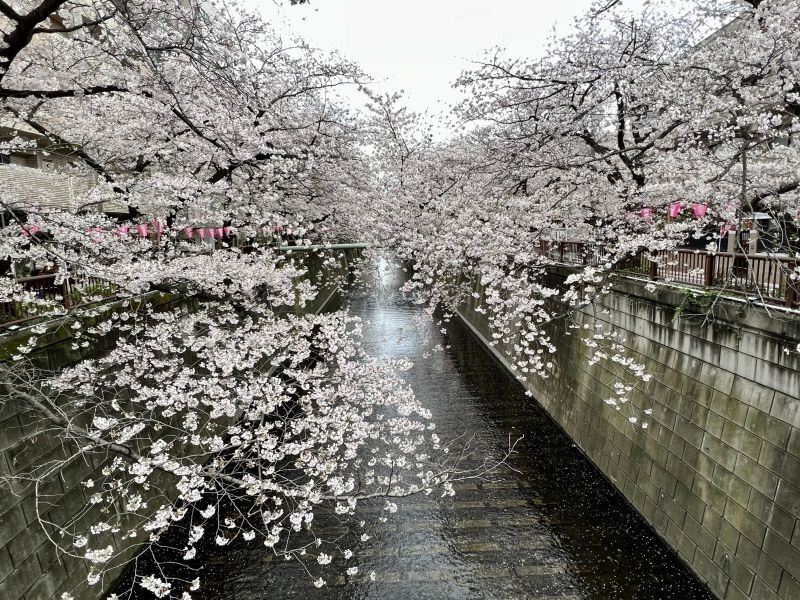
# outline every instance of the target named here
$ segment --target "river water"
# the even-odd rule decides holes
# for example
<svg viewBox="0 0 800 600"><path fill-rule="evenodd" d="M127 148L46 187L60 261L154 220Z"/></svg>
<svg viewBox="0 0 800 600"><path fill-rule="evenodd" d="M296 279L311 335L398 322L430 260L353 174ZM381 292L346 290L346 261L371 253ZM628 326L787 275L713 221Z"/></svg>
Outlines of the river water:
<svg viewBox="0 0 800 600"><path fill-rule="evenodd" d="M445 439L473 432L480 454L500 459L508 447L509 439L525 434L509 462L489 481L457 486L456 497L436 500L418 496L398 502L400 510L366 542L357 542L360 574L353 577L330 575L328 586L317 590L299 563L273 561L261 544L225 548L205 557L203 597L209 600L257 600L293 598L352 600L360 599L401 600L423 599L684 600L711 598L704 589L532 399L460 322L450 323L446 334L399 294L392 274L384 274L383 281L368 291L353 291L345 301L364 322L364 344L375 355L408 357L415 363L407 379L432 413L439 435ZM374 581L365 575L374 570Z"/></svg>

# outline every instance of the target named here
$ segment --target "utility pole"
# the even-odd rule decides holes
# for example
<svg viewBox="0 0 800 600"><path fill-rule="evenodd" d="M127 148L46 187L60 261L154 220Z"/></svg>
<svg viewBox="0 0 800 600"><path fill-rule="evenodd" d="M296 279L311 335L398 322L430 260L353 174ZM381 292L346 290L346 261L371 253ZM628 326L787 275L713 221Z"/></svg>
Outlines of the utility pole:
<svg viewBox="0 0 800 600"><path fill-rule="evenodd" d="M740 236L742 232L743 218L744 212L748 207L752 216L753 210L748 200L747 189L747 174L748 170L747 151L749 146L750 140L744 137L742 148L742 158L741 205L737 226L734 232L729 233L728 251L732 253L737 253L741 250L742 253L747 253L747 249L740 247ZM751 228L750 234L752 237L753 233Z"/></svg>
<svg viewBox="0 0 800 600"><path fill-rule="evenodd" d="M742 152L742 206L749 208L751 216L751 225L749 234L748 245L746 253L753 254L757 253L759 233L758 223L755 217L756 212L752 202L748 201L747 188L748 156L747 151L750 144L750 139L745 139Z"/></svg>

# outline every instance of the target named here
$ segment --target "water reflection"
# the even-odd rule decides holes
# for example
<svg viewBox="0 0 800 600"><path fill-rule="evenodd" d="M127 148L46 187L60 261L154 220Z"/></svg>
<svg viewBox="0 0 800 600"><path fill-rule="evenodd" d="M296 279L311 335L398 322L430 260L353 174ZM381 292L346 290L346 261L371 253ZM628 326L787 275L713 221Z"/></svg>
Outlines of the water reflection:
<svg viewBox="0 0 800 600"><path fill-rule="evenodd" d="M316 589L301 565L295 562L276 564L260 545L227 547L205 558L205 599L258 600L269 598L372 599L382 600L471 598L500 599L676 599L711 598L546 415L458 322L450 325L446 335L417 308L403 300L393 284L394 273L384 272L374 290L352 293L346 303L365 321L365 345L375 355L410 357L416 364L407 379L432 411L442 438L474 432L481 455L494 458L503 456L511 436L526 435L512 460L491 481L457 486L456 498L443 500L415 497L398 502L401 510L366 542L357 542L360 572L355 577L333 576L326 588ZM356 535L344 525L333 520L316 524L331 534Z"/></svg>

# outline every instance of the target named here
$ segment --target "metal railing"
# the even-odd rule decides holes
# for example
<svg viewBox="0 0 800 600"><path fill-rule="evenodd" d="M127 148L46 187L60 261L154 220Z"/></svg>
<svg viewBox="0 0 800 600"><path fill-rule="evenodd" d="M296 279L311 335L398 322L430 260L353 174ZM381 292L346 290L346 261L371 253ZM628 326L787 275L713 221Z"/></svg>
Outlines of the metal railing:
<svg viewBox="0 0 800 600"><path fill-rule="evenodd" d="M799 259L784 256L720 252L714 253L702 250L680 249L663 252L643 252L614 263L615 259L603 245L580 242L553 242L541 241L540 252L548 258L565 264L593 266L611 262L614 271L646 277L652 280L679 283L705 288L718 289L757 297L760 301L784 305L791 308L800 308L800 280L791 276L798 273Z"/></svg>

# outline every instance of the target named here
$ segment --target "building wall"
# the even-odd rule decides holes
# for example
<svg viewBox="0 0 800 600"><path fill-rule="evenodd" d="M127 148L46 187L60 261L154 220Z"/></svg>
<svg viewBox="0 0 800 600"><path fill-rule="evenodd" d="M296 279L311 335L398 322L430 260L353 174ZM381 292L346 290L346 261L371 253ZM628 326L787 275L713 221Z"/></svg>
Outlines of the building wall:
<svg viewBox="0 0 800 600"><path fill-rule="evenodd" d="M23 203L23 207L29 204L34 204L39 206L70 207L76 199L82 198L96 183L96 179L92 177L79 177L66 175L55 170L47 170L39 168L34 168L33 162L42 159L32 155L27 157L20 155L12 155L11 164L0 166L0 189L4 195L10 195L15 201ZM54 165L60 159L53 156Z"/></svg>
<svg viewBox="0 0 800 600"><path fill-rule="evenodd" d="M749 308L735 302L722 301L714 308L711 324L686 318L675 320L677 308L686 305L686 294L666 288L649 294L639 282L622 280L615 285L615 292L601 299L596 309L587 309L575 316L577 324L621 329L629 352L656 377L633 394L631 401L640 417L649 419L647 430L629 423L627 416L603 402L614 395L612 386L621 374L607 362L588 364L589 351L562 322L551 327L557 351L551 377L530 379L523 384L584 452L689 567L719 599L800 600L800 358L796 352L800 339L800 314ZM484 316L474 310L484 301L482 296L461 308L460 315L484 341L492 339ZM514 354L512 342L491 349L509 368ZM645 409L653 409L649 418L642 414Z"/></svg>
<svg viewBox="0 0 800 600"><path fill-rule="evenodd" d="M93 600L103 597L121 571L112 572L99 586L88 587L86 581L88 570L84 561L56 555L56 548L48 539L37 517L33 490L16 485L11 488L0 482L0 600L48 600L68 591L77 600ZM0 401L0 477L17 475L50 458L59 459L65 455L58 436L43 433L35 416L14 401ZM45 492L53 495L51 513L54 521L64 523L86 506L90 492L81 484L105 463L89 464L82 461L76 461L53 478ZM293 259L307 266L308 276L320 284L321 291L313 304L295 308L298 313L315 313L336 306L338 287L357 251L350 250L339 254L334 264L324 264L320 258L308 252L300 253ZM40 337L41 342L31 357L35 364L44 368L55 369L77 362L83 355L71 349L73 340L70 322L66 325L62 321ZM29 335L21 331L18 335L0 338L0 360L8 360L14 349L28 339ZM171 306L185 302L168 296L154 295L148 302ZM115 537L107 540L118 548L125 548L125 543ZM84 356L104 351L95 347L81 351Z"/></svg>

